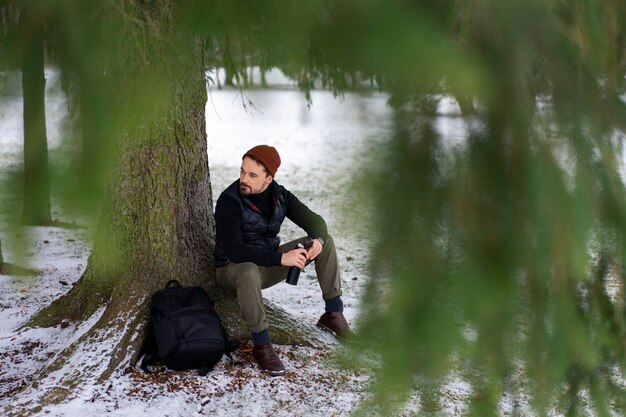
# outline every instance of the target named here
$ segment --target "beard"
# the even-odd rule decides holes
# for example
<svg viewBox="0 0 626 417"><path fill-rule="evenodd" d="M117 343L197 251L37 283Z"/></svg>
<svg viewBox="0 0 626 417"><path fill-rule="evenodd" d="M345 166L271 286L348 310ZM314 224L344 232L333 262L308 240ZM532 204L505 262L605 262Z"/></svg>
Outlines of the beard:
<svg viewBox="0 0 626 417"><path fill-rule="evenodd" d="M248 195L253 194L253 192L252 187L251 187L248 185L240 184L239 189L240 193L243 195Z"/></svg>
<svg viewBox="0 0 626 417"><path fill-rule="evenodd" d="M246 196L259 194L265 191L269 187L269 183L260 181L257 183L252 183L254 184L239 182L239 193Z"/></svg>

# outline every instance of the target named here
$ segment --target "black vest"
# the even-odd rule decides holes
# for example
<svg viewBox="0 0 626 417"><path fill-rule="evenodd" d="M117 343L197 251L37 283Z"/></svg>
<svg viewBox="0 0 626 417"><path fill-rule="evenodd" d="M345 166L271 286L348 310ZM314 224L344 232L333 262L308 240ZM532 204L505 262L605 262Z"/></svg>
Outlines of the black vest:
<svg viewBox="0 0 626 417"><path fill-rule="evenodd" d="M242 239L245 244L259 247L272 251L277 251L280 244L280 237L278 236L283 222L286 216L286 210L283 192L285 189L274 181L270 184L274 200L274 213L269 221L262 213L260 209L253 204L249 199L239 193L239 180L237 180L226 189L219 198L227 197L235 199L238 203L242 211L241 226ZM215 254L215 266L218 267L224 266L228 258L219 239L216 241Z"/></svg>

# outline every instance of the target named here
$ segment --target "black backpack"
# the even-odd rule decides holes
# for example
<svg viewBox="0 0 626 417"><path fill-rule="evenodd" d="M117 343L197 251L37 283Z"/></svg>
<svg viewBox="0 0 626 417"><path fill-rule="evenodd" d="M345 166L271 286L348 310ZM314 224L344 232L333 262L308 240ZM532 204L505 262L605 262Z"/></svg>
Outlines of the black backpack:
<svg viewBox="0 0 626 417"><path fill-rule="evenodd" d="M157 360L173 370L199 369L201 375L206 375L221 359L224 353L230 357L230 344L219 317L213 307L214 302L202 287L182 287L178 281L172 280L166 284L164 289L157 291L152 297L146 344L146 352L141 367L148 372L150 366L155 364Z"/></svg>

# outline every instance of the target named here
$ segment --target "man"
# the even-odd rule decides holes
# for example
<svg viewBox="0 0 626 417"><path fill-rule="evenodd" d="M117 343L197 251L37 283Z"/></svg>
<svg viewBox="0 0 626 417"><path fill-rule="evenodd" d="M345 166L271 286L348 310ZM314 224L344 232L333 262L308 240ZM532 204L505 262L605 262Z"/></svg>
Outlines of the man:
<svg viewBox="0 0 626 417"><path fill-rule="evenodd" d="M286 370L271 344L261 290L285 280L290 266L301 268L313 260L326 310L316 325L344 339L351 335L351 331L344 317L339 267L335 246L332 238L328 233L325 221L301 202L290 192L273 180L281 160L276 148L266 145L259 145L251 149L243 155L239 179L222 192L217 202L215 211L216 229L215 263L218 284L236 292L242 314L251 332L254 345L252 353L254 358L262 369L272 375L282 375ZM280 245L279 231L286 217L306 231L308 236ZM309 250L295 247L299 243L312 239Z"/></svg>

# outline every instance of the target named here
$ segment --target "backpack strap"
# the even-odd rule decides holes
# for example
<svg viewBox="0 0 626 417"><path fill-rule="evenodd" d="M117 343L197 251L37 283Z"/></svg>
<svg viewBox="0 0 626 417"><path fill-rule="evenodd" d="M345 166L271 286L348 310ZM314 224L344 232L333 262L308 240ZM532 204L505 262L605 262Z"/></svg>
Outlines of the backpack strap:
<svg viewBox="0 0 626 417"><path fill-rule="evenodd" d="M156 365L157 361L156 350L157 350L156 343L153 332L152 327L152 321L153 320L149 319L146 328L146 332L144 342L142 349L144 355L140 365L140 367L144 372L149 373L153 373L153 371L149 368Z"/></svg>
<svg viewBox="0 0 626 417"><path fill-rule="evenodd" d="M178 288L182 288L182 286L178 280L174 279L171 279L173 280L169 280L165 285L164 288L174 288L172 287Z"/></svg>
<svg viewBox="0 0 626 417"><path fill-rule="evenodd" d="M218 315L218 320L220 327L225 343L225 355L229 358L231 362L234 362L231 353L235 350L234 348L234 344L229 338L225 328L222 323Z"/></svg>
<svg viewBox="0 0 626 417"><path fill-rule="evenodd" d="M147 351L144 355L140 365L140 369L146 373L151 375L154 371L150 368L157 364L157 358L155 354L148 352Z"/></svg>

